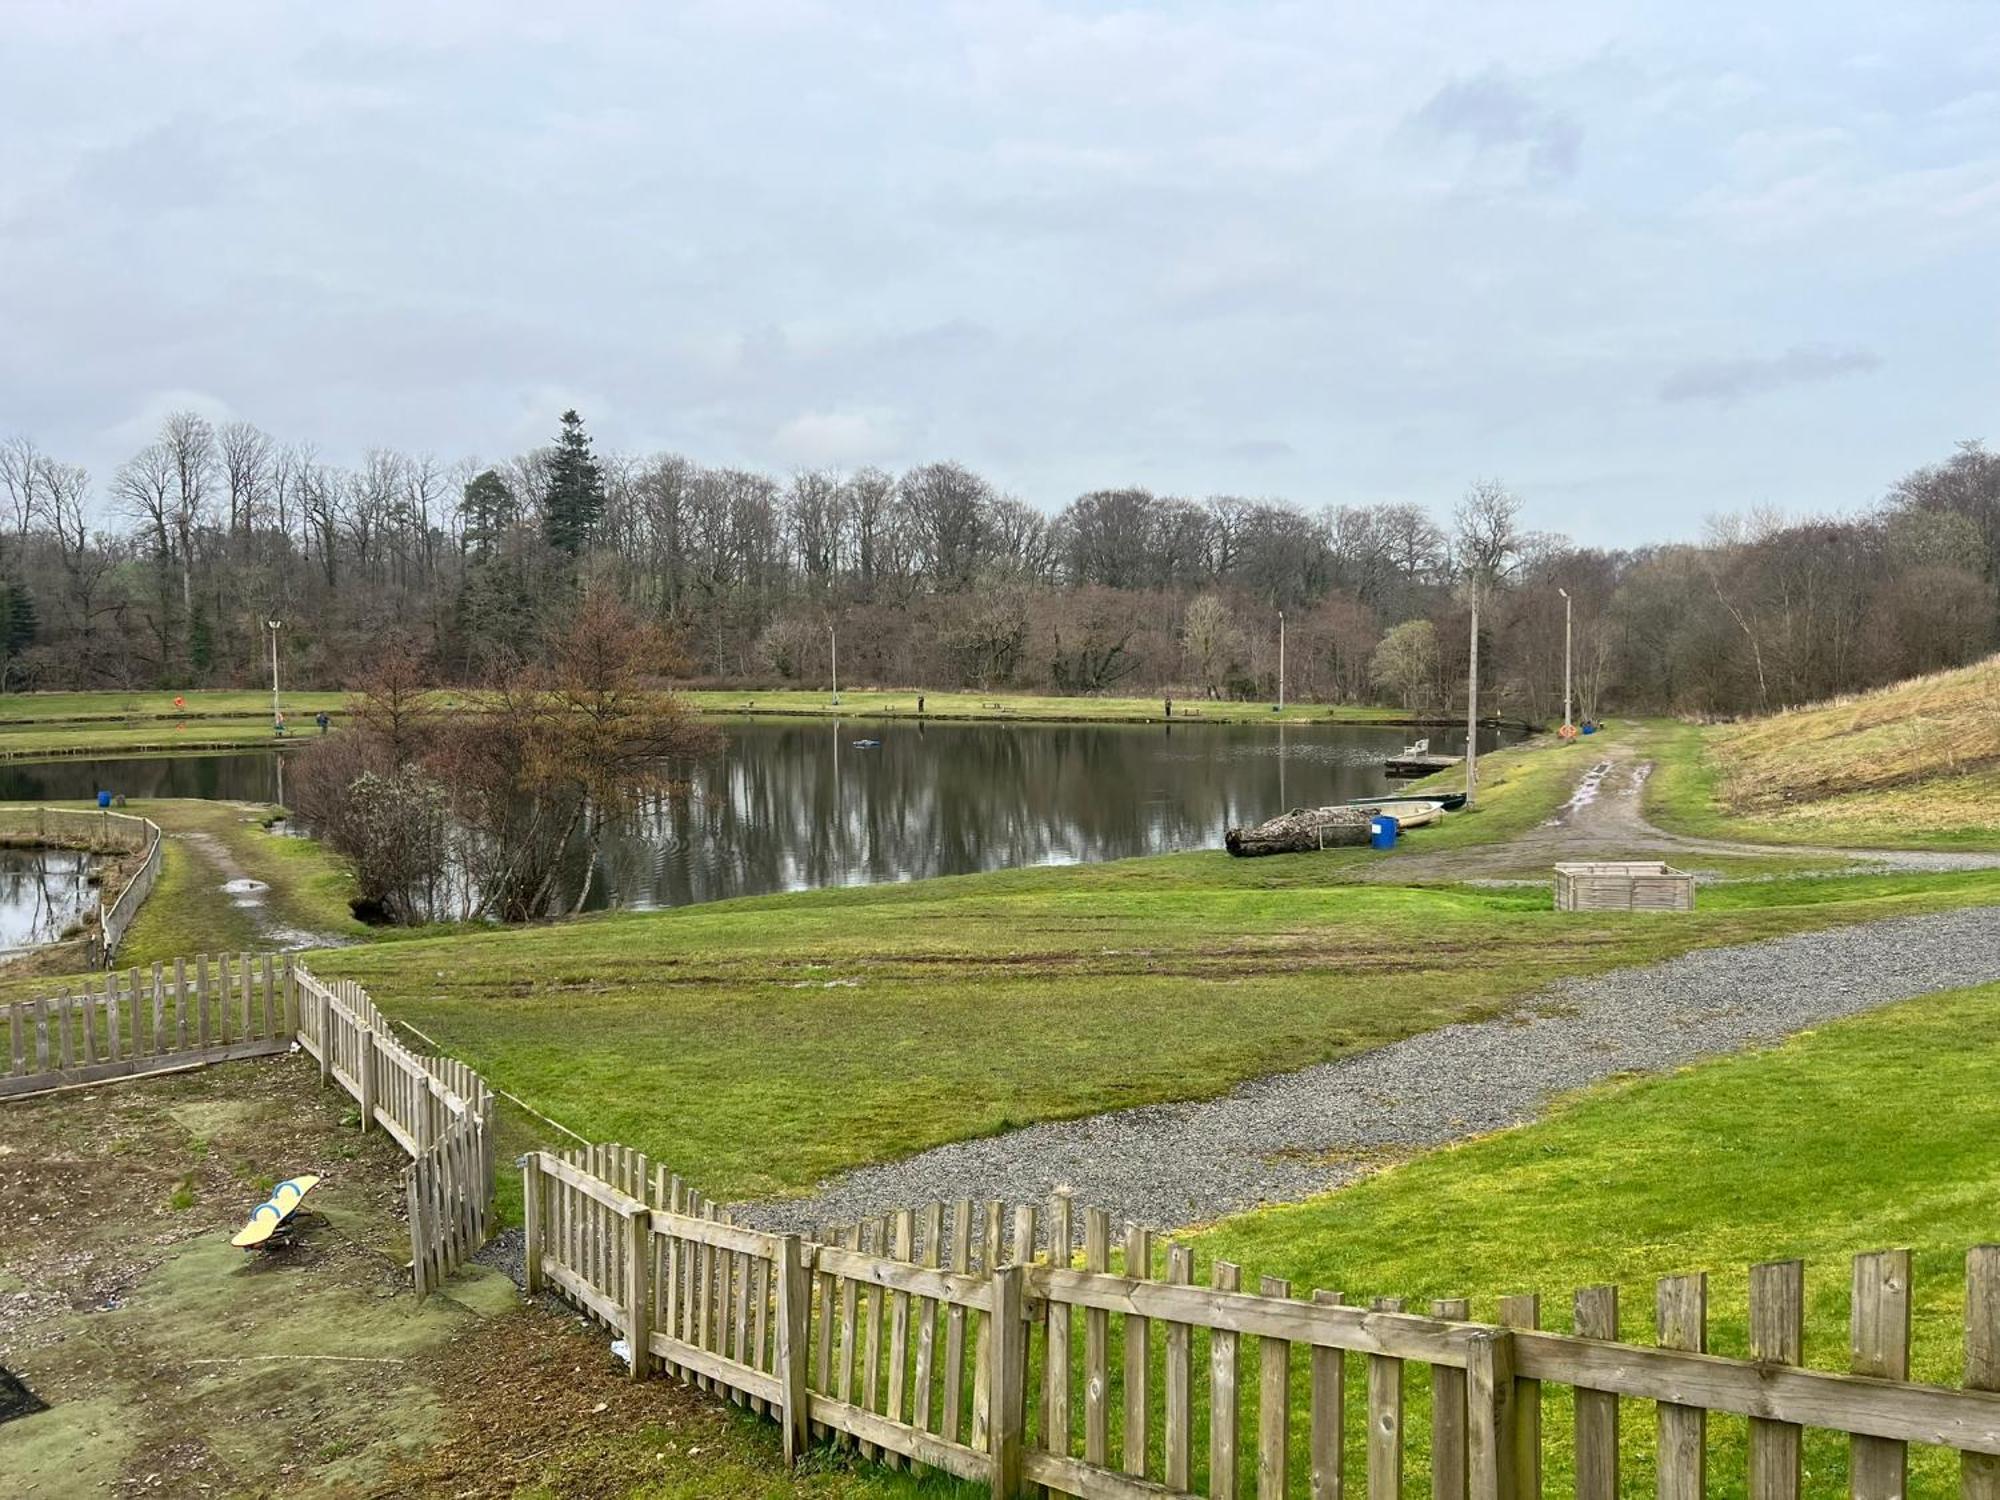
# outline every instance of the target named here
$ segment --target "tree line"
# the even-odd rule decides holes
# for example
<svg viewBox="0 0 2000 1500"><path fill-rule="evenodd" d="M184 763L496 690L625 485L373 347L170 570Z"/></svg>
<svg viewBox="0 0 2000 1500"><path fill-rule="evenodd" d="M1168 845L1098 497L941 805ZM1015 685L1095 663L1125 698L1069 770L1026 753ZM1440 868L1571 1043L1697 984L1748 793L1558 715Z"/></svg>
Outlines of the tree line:
<svg viewBox="0 0 2000 1500"><path fill-rule="evenodd" d="M102 480L21 437L0 445L0 688L160 689L260 683L268 670L266 622L276 618L289 682L337 687L390 636L409 644L434 683L493 681L547 662L588 598L601 594L671 640L690 682L763 687L825 684L836 628L843 681L903 686L1258 698L1276 695L1282 615L1287 693L1296 700L1389 702L1440 714L1464 701L1472 587L1480 594L1481 704L1540 721L1560 713L1565 591L1569 592L1578 706L1726 713L1772 709L1959 663L1993 649L2000 620L2000 458L1973 444L1911 474L1862 513L1799 520L1763 512L1711 520L1701 541L1611 551L1528 530L1504 486L1476 483L1450 516L1406 502L1318 507L1236 496L1178 497L1130 487L1091 491L1049 515L956 463L774 476L675 456L599 455L574 411L549 445L490 466L377 448L349 467L239 421L218 425L186 410L166 417L156 438Z"/></svg>

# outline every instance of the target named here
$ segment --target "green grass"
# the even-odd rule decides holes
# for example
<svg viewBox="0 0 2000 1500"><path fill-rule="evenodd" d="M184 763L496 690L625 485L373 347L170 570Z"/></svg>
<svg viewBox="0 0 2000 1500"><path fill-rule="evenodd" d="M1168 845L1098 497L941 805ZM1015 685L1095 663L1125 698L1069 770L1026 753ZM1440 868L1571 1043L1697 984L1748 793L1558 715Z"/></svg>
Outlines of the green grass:
<svg viewBox="0 0 2000 1500"><path fill-rule="evenodd" d="M186 723L189 736L218 734L228 720L246 720L243 731L269 736L271 699L264 690L190 690L177 695L185 701L177 708L175 692L71 692L0 695L0 746L10 745L34 726L102 725L159 735L162 726ZM1089 697L991 692L926 692L926 717L944 719L1016 719L1026 721L1150 721L1163 717L1162 697ZM917 688L843 690L837 707L826 690L696 690L681 695L702 712L855 717L915 716ZM1447 717L1425 716L1383 706L1290 703L1280 715L1269 701L1216 702L1176 700L1173 718L1195 723L1344 722L1394 724L1457 722ZM342 714L351 697L343 691L286 691L281 699L291 723L303 728L319 710ZM436 699L448 707L476 707L477 692L440 688ZM61 741L67 732L56 727L49 737Z"/></svg>
<svg viewBox="0 0 2000 1500"><path fill-rule="evenodd" d="M730 901L661 914L627 915L325 953L315 966L363 981L388 1013L412 1021L497 1083L579 1133L641 1147L715 1197L801 1191L834 1171L1044 1119L1217 1093L1244 1079L1342 1056L1457 1020L1485 1016L1553 979L1806 928L2000 899L2000 873L1775 880L1714 888L1688 917L1552 913L1546 890L1328 884L1329 866L1316 859L1233 861L1220 854L1196 854Z"/></svg>
<svg viewBox="0 0 2000 1500"><path fill-rule="evenodd" d="M1955 1384L1960 1374L1964 1250L1999 1231L2000 1164L1990 1147L2000 1129L2000 985L1900 1005L1759 1051L1658 1078L1599 1087L1568 1102L1543 1122L1416 1158L1333 1196L1228 1220L1197 1239L1202 1275L1211 1256L1241 1263L1246 1274L1288 1277L1296 1289L1335 1288L1358 1300L1393 1294L1420 1308L1437 1296L1470 1296L1475 1317L1493 1319L1500 1294L1541 1293L1545 1326L1568 1329L1571 1291L1602 1282L1620 1286L1626 1337L1649 1343L1656 1277L1710 1270L1711 1351L1747 1357L1745 1267L1755 1261L1799 1257L1808 1261L1807 1364L1845 1368L1848 1257L1881 1247L1915 1247L1913 1370L1918 1378ZM1711 1494L1742 1493L1744 1439L1741 1420L1711 1417ZM1550 1494L1571 1486L1568 1397L1546 1391ZM1823 1494L1843 1490L1845 1444L1815 1433L1807 1443L1808 1489ZM1626 1416L1627 1486L1650 1493L1651 1420L1638 1405ZM1918 1453L1911 1493L1947 1493L1955 1483L1956 1460L1932 1450ZM1423 1371L1412 1370L1412 1477L1422 1474L1428 1415Z"/></svg>
<svg viewBox="0 0 2000 1500"><path fill-rule="evenodd" d="M1689 836L1772 844L1955 851L2000 850L2000 772L1989 769L1950 774L1940 771L1907 785L1841 793L1775 810L1738 812L1730 807L1725 792L1727 760L1733 752L1725 740L1728 728L1661 722L1646 727L1647 747L1655 756L1655 767L1643 794L1646 816L1664 830Z"/></svg>

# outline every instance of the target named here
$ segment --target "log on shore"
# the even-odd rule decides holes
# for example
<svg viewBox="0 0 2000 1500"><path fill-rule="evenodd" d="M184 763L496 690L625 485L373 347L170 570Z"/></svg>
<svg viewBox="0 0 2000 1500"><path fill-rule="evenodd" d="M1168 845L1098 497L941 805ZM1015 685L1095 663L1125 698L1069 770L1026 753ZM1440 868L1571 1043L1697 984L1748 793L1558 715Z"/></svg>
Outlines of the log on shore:
<svg viewBox="0 0 2000 1500"><path fill-rule="evenodd" d="M1226 831L1225 844L1230 854L1243 857L1357 846L1368 842L1373 808L1332 807L1300 808L1251 828L1231 828Z"/></svg>

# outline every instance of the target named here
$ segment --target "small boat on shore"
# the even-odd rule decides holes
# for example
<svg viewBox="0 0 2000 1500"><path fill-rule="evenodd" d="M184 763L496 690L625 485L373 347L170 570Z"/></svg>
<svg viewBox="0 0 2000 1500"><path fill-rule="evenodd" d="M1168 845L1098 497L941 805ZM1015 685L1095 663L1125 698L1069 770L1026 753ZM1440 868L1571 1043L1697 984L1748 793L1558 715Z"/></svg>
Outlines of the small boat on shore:
<svg viewBox="0 0 2000 1500"><path fill-rule="evenodd" d="M1436 802L1442 811L1449 812L1463 810L1467 796L1462 792L1441 793L1431 794L1387 794L1379 796L1348 799L1345 805L1353 807L1381 807L1394 815L1396 804Z"/></svg>

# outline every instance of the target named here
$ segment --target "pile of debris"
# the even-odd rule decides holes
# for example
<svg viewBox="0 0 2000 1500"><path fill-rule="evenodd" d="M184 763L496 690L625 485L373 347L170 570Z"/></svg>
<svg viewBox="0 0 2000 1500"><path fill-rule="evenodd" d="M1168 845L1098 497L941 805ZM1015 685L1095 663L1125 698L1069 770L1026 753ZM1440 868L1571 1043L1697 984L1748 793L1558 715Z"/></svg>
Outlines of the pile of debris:
<svg viewBox="0 0 2000 1500"><path fill-rule="evenodd" d="M1369 841L1371 818L1377 809L1346 806L1330 806L1315 808L1299 808L1251 828L1229 828L1224 839L1230 855L1253 856L1362 845Z"/></svg>

